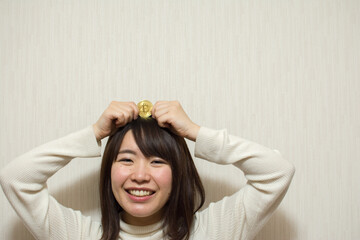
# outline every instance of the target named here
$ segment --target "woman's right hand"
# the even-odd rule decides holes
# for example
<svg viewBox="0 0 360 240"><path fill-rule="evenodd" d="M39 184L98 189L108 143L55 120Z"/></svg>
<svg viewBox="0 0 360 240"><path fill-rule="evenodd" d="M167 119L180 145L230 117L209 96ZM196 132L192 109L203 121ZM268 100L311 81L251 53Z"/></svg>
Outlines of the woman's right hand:
<svg viewBox="0 0 360 240"><path fill-rule="evenodd" d="M102 114L98 120L93 126L94 131L96 138L98 141L108 136L118 128L124 126L128 123L136 119L137 119L139 112L137 106L134 102L122 102L112 101Z"/></svg>

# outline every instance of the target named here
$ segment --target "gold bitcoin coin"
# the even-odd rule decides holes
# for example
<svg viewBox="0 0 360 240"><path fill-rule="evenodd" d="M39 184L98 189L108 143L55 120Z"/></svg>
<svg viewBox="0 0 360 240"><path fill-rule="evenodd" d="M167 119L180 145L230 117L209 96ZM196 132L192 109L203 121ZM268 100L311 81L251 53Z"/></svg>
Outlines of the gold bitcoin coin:
<svg viewBox="0 0 360 240"><path fill-rule="evenodd" d="M144 101L140 101L137 105L137 106L139 110L139 116L143 118L147 118L151 116L151 111L153 106L151 102L147 100L142 100Z"/></svg>

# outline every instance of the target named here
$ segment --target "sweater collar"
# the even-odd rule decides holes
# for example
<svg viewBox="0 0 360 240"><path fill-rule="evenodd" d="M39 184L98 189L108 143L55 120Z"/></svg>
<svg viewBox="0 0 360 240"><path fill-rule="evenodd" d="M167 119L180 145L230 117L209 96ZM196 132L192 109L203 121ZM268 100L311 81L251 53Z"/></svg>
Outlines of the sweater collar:
<svg viewBox="0 0 360 240"><path fill-rule="evenodd" d="M122 220L120 220L120 230L124 232L131 235L151 235L158 231L162 229L163 221L158 222L154 224L145 226L139 226L131 225L126 223Z"/></svg>

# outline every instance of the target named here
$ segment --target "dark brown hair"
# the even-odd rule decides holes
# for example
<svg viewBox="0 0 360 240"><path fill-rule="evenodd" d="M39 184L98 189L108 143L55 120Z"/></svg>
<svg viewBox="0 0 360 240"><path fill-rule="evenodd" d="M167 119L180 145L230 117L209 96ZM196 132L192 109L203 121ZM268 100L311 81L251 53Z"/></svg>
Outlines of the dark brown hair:
<svg viewBox="0 0 360 240"><path fill-rule="evenodd" d="M172 190L168 201L164 207L164 213L163 217L164 221L163 231L166 236L173 240L189 239L191 227L193 223L194 213L200 209L204 203L205 198L205 194L203 186L184 138L176 135L167 129L159 127L156 120L151 118L145 119L139 117L138 119L117 130L114 134L109 137L104 153L101 166L100 181L100 197L102 220L102 229L103 231L102 240L108 240L117 239L120 231L120 214L123 210L118 203L113 194L111 184L111 167L116 158L125 134L131 129L138 147L145 157L157 156L168 161L172 170Z"/></svg>

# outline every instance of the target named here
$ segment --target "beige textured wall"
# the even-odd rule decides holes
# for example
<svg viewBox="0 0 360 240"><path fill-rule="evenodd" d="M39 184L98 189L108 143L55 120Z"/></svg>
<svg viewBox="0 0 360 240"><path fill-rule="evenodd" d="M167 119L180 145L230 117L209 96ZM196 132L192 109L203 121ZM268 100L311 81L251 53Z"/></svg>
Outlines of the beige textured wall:
<svg viewBox="0 0 360 240"><path fill-rule="evenodd" d="M360 0L324 0L224 1L206 0L157 1L33 0L0 0L0 128L0 168L16 156L38 145L94 123L111 100L148 100L178 99L195 122L213 128L227 128L232 133L280 150L298 169L288 193L276 213L257 238L275 240L287 239L298 240L360 239L360 189L360 120L359 115L360 91ZM97 182L100 159L76 159L49 180L49 189L62 204L81 210L99 220ZM223 194L230 194L243 184L241 173L232 167L217 167L200 161L196 163L205 182L209 200L219 200ZM0 240L32 239L1 191L0 196Z"/></svg>

